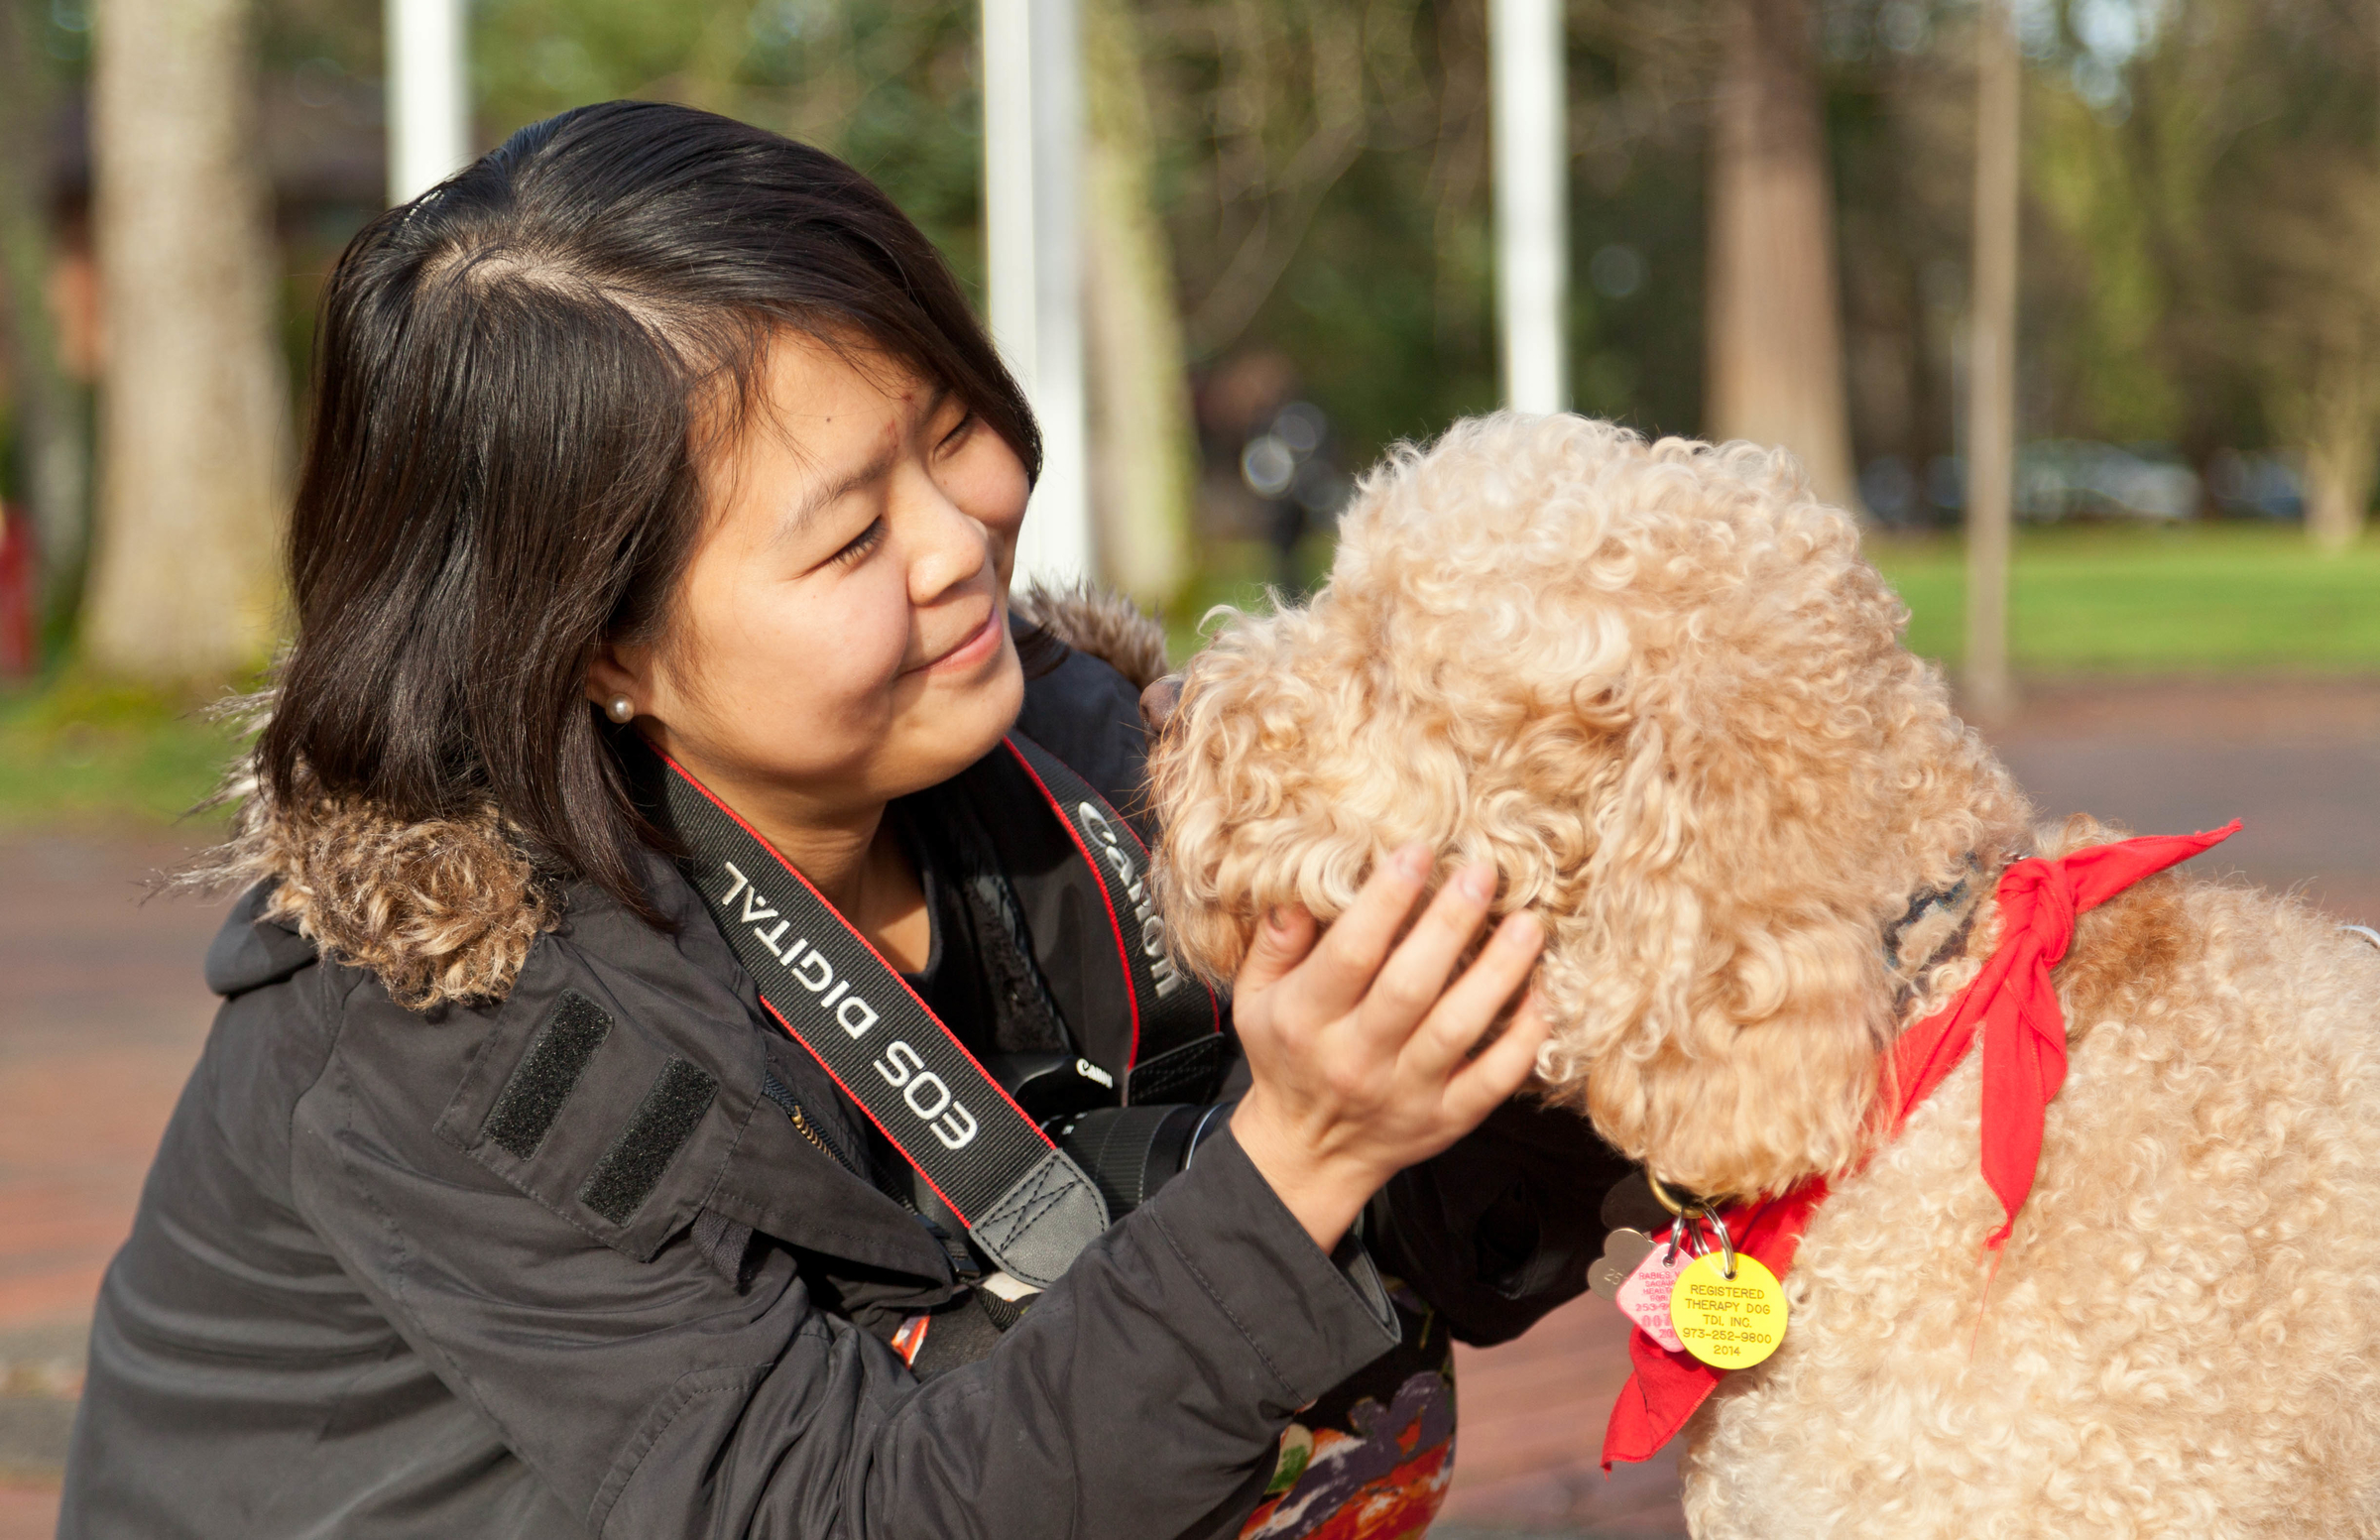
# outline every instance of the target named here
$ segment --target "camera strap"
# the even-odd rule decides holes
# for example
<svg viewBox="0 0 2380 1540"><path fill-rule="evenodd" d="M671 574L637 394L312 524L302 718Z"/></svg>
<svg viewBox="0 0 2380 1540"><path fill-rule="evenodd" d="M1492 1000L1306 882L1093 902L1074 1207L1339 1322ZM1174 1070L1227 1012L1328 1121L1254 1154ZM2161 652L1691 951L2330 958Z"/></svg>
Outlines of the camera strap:
<svg viewBox="0 0 2380 1540"><path fill-rule="evenodd" d="M669 819L686 852L690 878L738 959L756 981L764 1007L827 1072L967 1227L971 1239L1001 1268L1024 1284L1046 1288L1112 1221L1099 1189L1023 1111L873 946L738 814L673 762L664 760L663 795ZM1221 1051L1220 1007L1212 993L1165 958L1163 928L1146 886L1147 854L1130 824L1075 772L1023 736L1012 733L1000 750L1023 768L1097 879L1133 1010L1134 1071L1190 1056L1212 1061ZM1127 1085L1139 1093L1144 1078L1135 1072ZM1142 1066L1144 1047L1158 1055Z"/></svg>
<svg viewBox="0 0 2380 1540"><path fill-rule="evenodd" d="M1165 931L1148 879L1150 856L1131 824L1077 772L1028 737L1012 732L995 755L1005 754L1023 770L1098 881L1130 1010L1132 1032L1125 1100L1130 1104L1175 1100L1185 1087L1205 1084L1219 1064L1224 1043L1221 1004L1207 984L1181 971L1167 952Z"/></svg>

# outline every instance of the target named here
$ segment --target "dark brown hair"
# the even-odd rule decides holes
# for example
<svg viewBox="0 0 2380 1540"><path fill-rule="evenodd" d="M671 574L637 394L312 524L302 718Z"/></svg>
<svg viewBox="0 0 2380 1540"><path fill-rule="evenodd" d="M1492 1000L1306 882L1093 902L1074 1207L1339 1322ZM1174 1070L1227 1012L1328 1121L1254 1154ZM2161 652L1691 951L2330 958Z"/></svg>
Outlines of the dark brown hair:
<svg viewBox="0 0 2380 1540"><path fill-rule="evenodd" d="M879 349L953 391L1037 473L1040 441L1027 406L932 244L870 180L826 153L719 116L669 105L618 102L575 110L527 128L445 183L373 221L343 252L323 298L311 431L288 539L298 632L257 756L259 774L284 806L312 797L367 801L402 819L454 816L493 802L542 868L588 879L647 913L634 850L654 835L638 811L616 744L582 693L585 657L598 641L655 636L697 533L696 435L710 401L750 401L769 339L782 328Z"/></svg>

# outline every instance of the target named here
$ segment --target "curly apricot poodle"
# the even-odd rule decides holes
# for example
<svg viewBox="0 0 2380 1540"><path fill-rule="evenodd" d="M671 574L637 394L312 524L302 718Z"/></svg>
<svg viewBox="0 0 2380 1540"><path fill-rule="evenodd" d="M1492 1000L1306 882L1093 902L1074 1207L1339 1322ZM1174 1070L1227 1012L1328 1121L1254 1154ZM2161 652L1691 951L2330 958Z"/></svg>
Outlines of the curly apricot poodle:
<svg viewBox="0 0 2380 1540"><path fill-rule="evenodd" d="M1331 918L1381 855L1415 838L1503 872L1502 905L1536 910L1551 937L1536 983L1555 1024L1537 1093L1579 1110L1647 1169L1706 1194L1747 1198L1830 1179L1786 1282L1793 1325L1768 1362L1730 1374L1686 1427L1687 1515L1701 1537L2380 1534L2380 952L2297 901L2172 872L2082 915L2055 980L2071 1045L2066 1083L2048 1109L2037 1178L1994 1269L1984 1244L2003 1213L1978 1168L1979 1071L1973 1054L1892 1135L1879 1110L1888 1046L1971 981L2001 934L1994 883L2010 863L2117 838L2088 819L2038 832L2011 775L1954 711L1941 674L1902 648L1903 606L1860 554L1853 521L1817 500L1789 456L1749 446L1643 439L1602 421L1498 415L1395 452L1359 489L1328 584L1307 606L1230 617L1191 667L1153 764L1168 927L1191 966L1228 976L1266 906L1292 901Z"/></svg>

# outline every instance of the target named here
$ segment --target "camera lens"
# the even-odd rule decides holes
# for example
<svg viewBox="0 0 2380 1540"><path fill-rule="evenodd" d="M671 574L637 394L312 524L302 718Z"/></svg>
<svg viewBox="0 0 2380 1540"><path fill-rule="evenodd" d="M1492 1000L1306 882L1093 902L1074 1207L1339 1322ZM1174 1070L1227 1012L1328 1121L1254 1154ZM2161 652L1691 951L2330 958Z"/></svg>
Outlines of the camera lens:
<svg viewBox="0 0 2380 1540"><path fill-rule="evenodd" d="M1198 1143L1227 1122L1234 1103L1212 1106L1177 1104L1095 1109L1054 1120L1047 1127L1055 1140L1095 1182L1107 1202L1111 1217L1118 1220L1144 1201L1173 1176L1188 1168Z"/></svg>

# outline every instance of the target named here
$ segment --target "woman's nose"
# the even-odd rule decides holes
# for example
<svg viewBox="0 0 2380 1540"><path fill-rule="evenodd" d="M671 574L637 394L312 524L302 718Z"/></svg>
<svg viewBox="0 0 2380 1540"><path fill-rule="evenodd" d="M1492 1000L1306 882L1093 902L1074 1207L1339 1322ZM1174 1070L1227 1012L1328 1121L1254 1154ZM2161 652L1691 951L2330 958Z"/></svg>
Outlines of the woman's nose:
<svg viewBox="0 0 2380 1540"><path fill-rule="evenodd" d="M910 538L909 583L912 602L922 605L940 598L951 590L977 579L991 560L991 540L985 526L962 511L927 477L919 477L923 483L909 512Z"/></svg>

